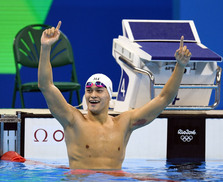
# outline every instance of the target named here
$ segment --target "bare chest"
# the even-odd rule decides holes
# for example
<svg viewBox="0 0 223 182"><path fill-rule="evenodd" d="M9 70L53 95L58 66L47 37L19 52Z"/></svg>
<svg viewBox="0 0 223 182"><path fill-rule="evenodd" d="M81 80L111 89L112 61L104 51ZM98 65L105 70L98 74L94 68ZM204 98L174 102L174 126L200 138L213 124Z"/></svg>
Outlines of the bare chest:
<svg viewBox="0 0 223 182"><path fill-rule="evenodd" d="M125 136L124 132L121 127L115 126L109 126L111 127L105 126L97 126L92 125L94 126L85 126L81 133L79 133L79 137L80 137L85 141L93 145L95 145L98 147L102 147L116 145L122 145L124 144Z"/></svg>
<svg viewBox="0 0 223 182"><path fill-rule="evenodd" d="M105 156L109 155L111 158L111 155L119 155L123 153L127 144L126 132L125 131L121 126L117 125L106 126L101 125L89 124L83 124L76 129L67 133L69 133L69 142L71 146L75 147L77 151L81 151L88 154L89 155L93 155L94 157L101 156Z"/></svg>

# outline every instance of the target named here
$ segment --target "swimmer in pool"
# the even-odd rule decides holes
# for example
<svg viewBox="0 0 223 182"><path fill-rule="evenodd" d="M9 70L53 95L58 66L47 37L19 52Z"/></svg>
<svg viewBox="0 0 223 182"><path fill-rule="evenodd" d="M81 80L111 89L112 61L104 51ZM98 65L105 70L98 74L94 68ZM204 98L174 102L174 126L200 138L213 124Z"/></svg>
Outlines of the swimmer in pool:
<svg viewBox="0 0 223 182"><path fill-rule="evenodd" d="M120 170L125 156L126 147L131 134L134 130L149 124L151 122L169 105L176 95L180 85L185 68L189 61L192 53L183 45L184 37L181 37L179 49L176 50L175 57L177 61L176 65L171 77L167 82L159 95L143 106L139 108L124 112L115 117L108 115L109 103L112 92L112 82L108 77L102 74L95 74L88 79L85 85L85 97L88 108L87 114L83 115L79 110L67 103L67 102L59 90L55 86L53 82L52 70L50 62L50 55L51 45L59 39L61 22L59 22L56 28L51 28L44 31L41 38L41 48L38 72L38 79L39 87L46 100L48 107L52 114L60 123L63 126L65 134L65 141L67 148L70 169L111 169Z"/></svg>

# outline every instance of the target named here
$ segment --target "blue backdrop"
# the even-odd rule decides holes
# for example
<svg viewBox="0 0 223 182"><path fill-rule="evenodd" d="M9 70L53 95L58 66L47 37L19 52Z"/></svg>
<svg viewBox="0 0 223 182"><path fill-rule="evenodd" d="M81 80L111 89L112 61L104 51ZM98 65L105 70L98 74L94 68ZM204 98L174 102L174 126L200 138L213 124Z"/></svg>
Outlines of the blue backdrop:
<svg viewBox="0 0 223 182"><path fill-rule="evenodd" d="M175 13L176 18L184 20L194 20L201 42L202 43L209 48L223 57L223 50L222 46L223 38L222 34L223 24L223 20L222 22L223 16L222 11L223 5L223 1L221 0L211 0L213 1L205 0L199 0L195 1L191 0L183 1L185 0L176 0L179 2L175 4L179 5L177 6L179 7L175 9L180 9L179 13ZM223 109L223 95L221 91L221 99L219 106L215 109ZM223 68L223 63L221 62L217 64L222 68ZM223 88L223 82L220 87Z"/></svg>
<svg viewBox="0 0 223 182"><path fill-rule="evenodd" d="M80 82L83 86L88 77L94 73L100 72L106 74L112 79L114 86L114 90L117 91L121 72L119 67L112 55L112 44L113 38L116 38L123 33L121 23L122 19L186 19L195 20L195 24L197 27L201 40L201 42L222 56L223 54L221 46L222 37L220 33L220 28L217 28L218 25L223 23L220 22L223 17L220 13L220 5L222 8L223 2L215 0L211 1L211 5L207 0L199 0L195 2L192 0L185 1L181 0L160 0L156 1L152 0L109 0L105 1L101 0L84 0L80 1L66 0L54 0L48 15L44 23L56 26L58 21L62 21L61 31L65 33L71 42L73 49L79 83ZM5 86L0 91L1 100L0 105L1 108L11 108L12 94L14 79L14 75L0 75L0 80ZM36 93L27 93L25 96L25 103L27 108L47 108L46 104L42 94ZM63 79L65 74L57 74L55 71L54 76L56 78ZM17 97L16 107L20 107L19 97ZM84 95L84 86L81 90L81 95ZM218 24L213 22L215 19L219 20ZM37 75L30 79L37 79ZM26 71L24 75L30 75ZM31 77L26 77L27 80Z"/></svg>

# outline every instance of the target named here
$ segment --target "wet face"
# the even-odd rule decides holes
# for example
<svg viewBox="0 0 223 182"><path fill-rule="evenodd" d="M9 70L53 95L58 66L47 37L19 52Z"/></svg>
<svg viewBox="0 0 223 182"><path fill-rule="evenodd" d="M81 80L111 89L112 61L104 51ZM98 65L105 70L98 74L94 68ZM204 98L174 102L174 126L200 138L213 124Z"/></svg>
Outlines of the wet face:
<svg viewBox="0 0 223 182"><path fill-rule="evenodd" d="M91 111L93 113L98 114L103 111L108 109L109 105L110 97L108 92L106 88L104 87L98 87L94 85L91 87L86 87L85 92L86 104L87 102L88 110Z"/></svg>

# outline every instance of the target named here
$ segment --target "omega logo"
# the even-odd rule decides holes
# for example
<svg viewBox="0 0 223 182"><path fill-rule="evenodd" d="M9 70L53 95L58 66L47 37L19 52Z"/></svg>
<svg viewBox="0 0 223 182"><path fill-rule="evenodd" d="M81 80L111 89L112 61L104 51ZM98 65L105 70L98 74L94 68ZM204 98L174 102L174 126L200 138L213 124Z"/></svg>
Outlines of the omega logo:
<svg viewBox="0 0 223 182"><path fill-rule="evenodd" d="M45 129L41 128L37 129L34 133L34 142L47 142L48 140L48 133ZM52 136L53 140L57 142L61 142L64 138L64 132L61 130L57 130L55 131L54 131ZM41 133L42 136L45 136L40 138L42 139L40 140L39 138L37 134L37 133ZM56 136L58 135L59 132L61 135L61 137Z"/></svg>

